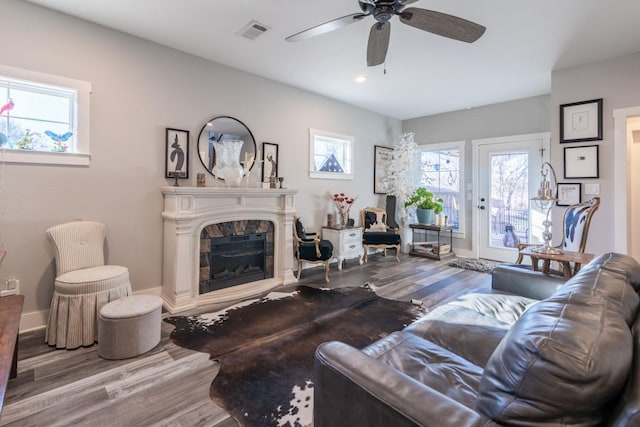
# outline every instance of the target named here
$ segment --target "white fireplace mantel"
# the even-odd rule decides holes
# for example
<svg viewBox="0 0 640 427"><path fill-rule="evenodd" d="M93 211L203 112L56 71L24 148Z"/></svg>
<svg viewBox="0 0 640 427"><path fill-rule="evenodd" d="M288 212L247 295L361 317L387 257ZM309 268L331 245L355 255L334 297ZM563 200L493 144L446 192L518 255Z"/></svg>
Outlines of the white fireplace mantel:
<svg viewBox="0 0 640 427"><path fill-rule="evenodd" d="M164 208L162 214L164 222L162 296L165 306L170 313L174 313L195 308L201 305L232 301L257 295L276 287L296 281L293 271L293 243L292 230L293 218L296 213L294 196L298 190L283 189L223 188L207 187L161 187L164 197ZM200 295L198 290L200 247L200 233L205 226L212 224L240 220L268 220L274 224L274 277L219 290Z"/></svg>

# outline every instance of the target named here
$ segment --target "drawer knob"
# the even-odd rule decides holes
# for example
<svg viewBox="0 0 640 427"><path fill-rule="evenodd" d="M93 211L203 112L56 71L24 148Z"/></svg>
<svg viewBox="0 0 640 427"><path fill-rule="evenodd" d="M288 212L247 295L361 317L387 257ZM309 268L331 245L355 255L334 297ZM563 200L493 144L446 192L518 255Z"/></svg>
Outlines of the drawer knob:
<svg viewBox="0 0 640 427"><path fill-rule="evenodd" d="M352 248L352 249L356 247L355 245L351 245L350 248Z"/></svg>
<svg viewBox="0 0 640 427"><path fill-rule="evenodd" d="M356 236L356 233L352 233L351 232L350 237L352 237Z"/></svg>

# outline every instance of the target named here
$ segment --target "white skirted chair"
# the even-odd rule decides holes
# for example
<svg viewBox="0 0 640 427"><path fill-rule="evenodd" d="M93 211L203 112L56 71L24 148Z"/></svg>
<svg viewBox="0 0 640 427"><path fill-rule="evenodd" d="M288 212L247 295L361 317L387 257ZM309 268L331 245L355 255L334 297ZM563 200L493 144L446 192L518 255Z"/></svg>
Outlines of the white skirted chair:
<svg viewBox="0 0 640 427"><path fill-rule="evenodd" d="M106 236L106 228L104 224L87 221L75 221L54 226L47 230L47 234L55 249L56 269L56 277L45 337L45 342L52 346L70 349L93 345L98 336L97 319L101 308L109 302L131 294L128 268L122 266L105 265L104 254L104 243Z"/></svg>

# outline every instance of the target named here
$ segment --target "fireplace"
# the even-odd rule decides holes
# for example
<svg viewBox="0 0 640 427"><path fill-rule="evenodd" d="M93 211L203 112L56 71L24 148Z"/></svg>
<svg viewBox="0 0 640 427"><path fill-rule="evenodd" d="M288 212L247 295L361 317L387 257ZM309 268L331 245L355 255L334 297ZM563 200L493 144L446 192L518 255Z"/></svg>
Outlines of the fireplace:
<svg viewBox="0 0 640 427"><path fill-rule="evenodd" d="M294 196L298 190L283 189L223 188L209 187L163 187L164 205L162 214L164 226L163 236L162 293L165 307L171 314L195 308L201 305L234 301L260 295L278 286L296 282L293 272L293 218L296 213ZM230 245L249 241L251 246L240 246L227 255L230 266L220 271L215 270L221 259L217 258L217 249L228 250ZM240 266L232 263L232 258L246 262L250 259L249 265ZM262 249L264 261L257 260ZM224 281L216 284L216 279L224 277Z"/></svg>
<svg viewBox="0 0 640 427"><path fill-rule="evenodd" d="M202 231L200 237L200 260L199 293L203 294L232 286L253 282L273 277L274 270L273 265L273 233L274 227L272 222L261 220L243 220L206 225Z"/></svg>

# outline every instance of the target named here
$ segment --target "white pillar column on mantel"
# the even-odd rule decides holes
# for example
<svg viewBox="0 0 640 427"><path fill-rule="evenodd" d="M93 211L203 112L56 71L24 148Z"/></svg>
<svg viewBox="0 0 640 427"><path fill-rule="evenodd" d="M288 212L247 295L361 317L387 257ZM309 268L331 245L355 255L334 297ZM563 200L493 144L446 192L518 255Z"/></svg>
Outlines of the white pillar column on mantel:
<svg viewBox="0 0 640 427"><path fill-rule="evenodd" d="M174 313L194 308L206 304L232 301L255 296L278 286L296 282L293 272L293 243L292 230L293 218L296 214L295 197L297 190L285 189L224 188L200 187L162 187L164 198L164 209L162 213L164 223L162 297L169 312ZM198 286L200 266L200 233L206 225L239 220L268 220L274 224L274 277L215 291L200 295Z"/></svg>

